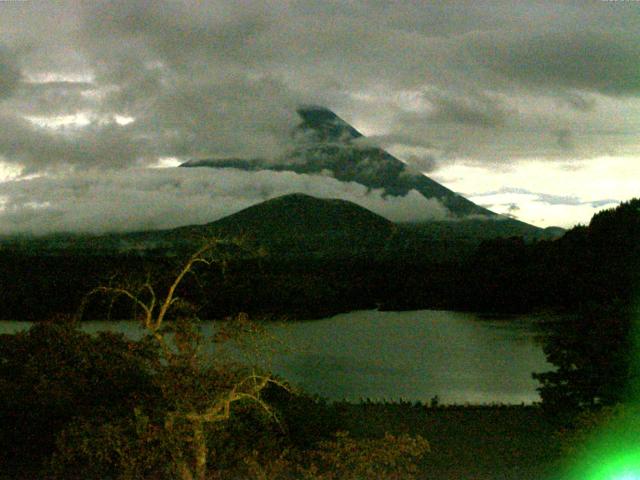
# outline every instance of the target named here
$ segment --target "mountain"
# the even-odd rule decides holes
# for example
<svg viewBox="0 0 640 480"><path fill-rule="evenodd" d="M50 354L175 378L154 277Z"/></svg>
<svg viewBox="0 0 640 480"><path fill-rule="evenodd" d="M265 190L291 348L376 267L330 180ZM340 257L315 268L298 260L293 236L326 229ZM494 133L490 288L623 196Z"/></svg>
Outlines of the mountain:
<svg viewBox="0 0 640 480"><path fill-rule="evenodd" d="M58 234L36 238L25 236L0 239L1 244L23 251L70 251L89 254L137 252L146 254L152 252L181 254L198 246L206 237L225 235L249 234L274 251L301 254L305 252L325 256L329 253L343 257L355 252L384 250L391 257L398 252L424 255L444 260L468 253L483 240L521 235L527 240L553 239L562 235L562 229L542 229L495 213L477 205L422 174L411 170L400 160L380 148L368 145L365 136L327 108L312 106L297 109L301 121L291 134L293 147L284 157L275 160L259 159L211 159L185 162L181 167L197 167L234 168L251 171L259 170L290 171L302 174L327 174L343 182L356 182L370 189L381 189L385 195L402 196L414 190L428 198L436 198L450 213L451 219L398 225L350 202L315 198L300 194L288 195L266 201L218 221L203 225L193 225L170 230L119 234L93 235Z"/></svg>
<svg viewBox="0 0 640 480"><path fill-rule="evenodd" d="M167 232L164 236L165 240L210 237L245 237L249 241L267 248L271 254L293 256L325 256L340 257L367 252L379 251L385 248L390 240L397 232L397 226L385 218L349 201L334 199L320 199L304 194L296 193L275 198L247 208L215 222L206 225L181 227Z"/></svg>
<svg viewBox="0 0 640 480"><path fill-rule="evenodd" d="M301 121L292 134L294 148L281 158L276 160L258 159L216 159L194 160L183 163L180 167L192 167L236 168L247 170L260 170L291 171L302 174L319 174L329 171L332 177L344 182L356 182L372 189L383 189L386 194L396 196L403 196L415 189L425 197L438 199L449 211L455 220L477 217L513 224L522 233L533 233L540 229L526 223L500 216L466 199L423 174L410 170L405 163L378 147L367 145L366 139L363 135L333 112L323 107L311 106L299 108L297 112Z"/></svg>

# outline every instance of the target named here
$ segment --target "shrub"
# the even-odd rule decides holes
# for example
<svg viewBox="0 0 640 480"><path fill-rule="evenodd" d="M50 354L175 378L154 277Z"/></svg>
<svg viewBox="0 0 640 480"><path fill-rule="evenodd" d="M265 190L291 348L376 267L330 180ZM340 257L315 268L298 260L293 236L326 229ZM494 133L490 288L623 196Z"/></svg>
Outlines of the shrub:
<svg viewBox="0 0 640 480"><path fill-rule="evenodd" d="M73 323L43 323L34 325L29 331L0 336L0 458L6 465L39 464L53 452L55 437L75 418L94 416L98 411L108 418L117 418L127 414L139 403L158 398L148 363L156 354L152 346L142 342L131 342L121 334L102 333L95 337L82 332Z"/></svg>

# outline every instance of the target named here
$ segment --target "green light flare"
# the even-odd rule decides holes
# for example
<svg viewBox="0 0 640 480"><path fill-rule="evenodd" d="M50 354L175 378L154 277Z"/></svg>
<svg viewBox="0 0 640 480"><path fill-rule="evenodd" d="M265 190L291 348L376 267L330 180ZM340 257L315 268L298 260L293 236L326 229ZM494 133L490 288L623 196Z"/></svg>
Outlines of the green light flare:
<svg viewBox="0 0 640 480"><path fill-rule="evenodd" d="M599 429L585 447L582 454L577 459L577 464L570 469L571 474L564 477L568 480L640 480L640 405L627 405L617 408L614 418Z"/></svg>
<svg viewBox="0 0 640 480"><path fill-rule="evenodd" d="M620 475L616 475L613 479L614 480L640 480L640 474L630 473L628 474L624 473Z"/></svg>
<svg viewBox="0 0 640 480"><path fill-rule="evenodd" d="M640 480L640 450L634 452L625 454L613 455L603 458L595 458L594 463L600 464L595 466L589 471L585 472L584 480Z"/></svg>
<svg viewBox="0 0 640 480"><path fill-rule="evenodd" d="M636 302L636 308L634 309L630 333L632 341L632 348L630 352L630 381L627 387L627 401L622 405L616 407L614 416L605 421L594 433L578 460L567 479L574 480L640 480L640 302Z"/></svg>

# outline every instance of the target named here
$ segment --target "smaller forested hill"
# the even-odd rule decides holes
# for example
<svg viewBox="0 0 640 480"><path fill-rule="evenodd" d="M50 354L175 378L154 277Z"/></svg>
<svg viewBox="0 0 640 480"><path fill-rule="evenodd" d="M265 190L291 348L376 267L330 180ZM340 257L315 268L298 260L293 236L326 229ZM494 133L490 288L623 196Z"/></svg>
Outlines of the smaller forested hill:
<svg viewBox="0 0 640 480"><path fill-rule="evenodd" d="M378 251L384 249L397 230L396 226L389 220L351 202L335 199L321 199L299 193L278 197L250 207L215 222L202 226L190 226L173 230L170 235L180 239L201 235L209 237L244 237L247 241L266 248L268 253L275 256L306 256L319 255L327 257L343 257L358 253Z"/></svg>

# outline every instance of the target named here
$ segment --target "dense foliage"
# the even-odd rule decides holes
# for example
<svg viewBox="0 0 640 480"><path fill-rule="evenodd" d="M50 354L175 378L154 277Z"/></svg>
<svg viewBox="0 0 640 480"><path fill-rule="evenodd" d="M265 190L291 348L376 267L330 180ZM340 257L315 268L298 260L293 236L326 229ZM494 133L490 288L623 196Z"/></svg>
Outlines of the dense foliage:
<svg viewBox="0 0 640 480"><path fill-rule="evenodd" d="M120 335L104 333L94 336L81 332L75 324L43 322L24 332L0 337L0 420L3 426L0 438L0 461L11 478L80 478L84 479L187 478L179 468L193 441L192 425L179 419L178 413L194 411L195 406L225 393L240 377L230 368L218 368L198 377L160 362L160 352L149 340L131 341ZM293 474L311 479L356 478L365 471L381 478L409 478L416 470L416 462L429 447L420 437L390 435L379 439L355 440L339 432L333 408L317 400L275 386L265 391L264 399L269 405L268 411L253 401L238 401L226 421L206 423L204 431L207 447L208 478L288 478ZM188 381L198 380L198 385L190 385ZM175 418L170 426L167 418Z"/></svg>
<svg viewBox="0 0 640 480"><path fill-rule="evenodd" d="M543 307L574 309L588 302L611 304L616 302L631 303L640 286L640 198L595 214L588 227L578 226L569 231L561 239L526 245L517 239L497 240L485 243L478 249L465 269L469 276L466 282L476 285L476 292L467 288L469 305L481 308L524 310Z"/></svg>
<svg viewBox="0 0 640 480"><path fill-rule="evenodd" d="M594 410L609 405L628 400L633 392L634 377L633 370L634 359L637 355L631 330L631 312L620 305L587 304L577 313L569 319L554 326L544 345L547 360L555 366L555 370L533 375L541 384L539 389L543 402L543 406L559 421L569 421L575 415L586 409Z"/></svg>
<svg viewBox="0 0 640 480"><path fill-rule="evenodd" d="M558 369L534 375L541 383L540 391L544 407L561 421L569 421L583 410L597 410L605 406L638 399L638 357L639 353L637 341L639 313L637 306L640 282L640 200L635 200L595 215L588 227L574 229L552 247L554 251L564 253L556 256L559 281L567 285L556 289L564 297L564 301L574 307L574 313L566 320L555 325L544 346L547 359Z"/></svg>
<svg viewBox="0 0 640 480"><path fill-rule="evenodd" d="M157 355L152 345L144 342L131 342L121 335L105 332L93 337L83 333L68 322L37 324L28 331L0 336L0 463L17 468L41 464L54 450L56 439L74 419L81 418L90 421L97 418L100 423L126 417L139 404L155 405L159 391L153 380L148 362Z"/></svg>

